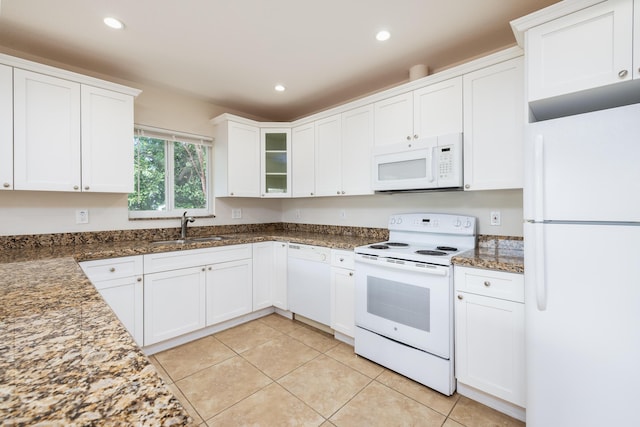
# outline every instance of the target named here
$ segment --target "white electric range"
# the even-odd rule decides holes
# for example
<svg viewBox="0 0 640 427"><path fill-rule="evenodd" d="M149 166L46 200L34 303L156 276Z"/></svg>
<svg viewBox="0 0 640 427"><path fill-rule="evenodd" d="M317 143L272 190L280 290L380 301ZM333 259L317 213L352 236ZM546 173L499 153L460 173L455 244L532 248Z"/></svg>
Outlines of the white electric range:
<svg viewBox="0 0 640 427"><path fill-rule="evenodd" d="M474 248L476 243L476 218L468 216L428 213L393 214L389 220L389 241L355 248L356 313L355 353L363 356L447 395L451 395L455 390L453 342L453 268L451 260L454 255Z"/></svg>

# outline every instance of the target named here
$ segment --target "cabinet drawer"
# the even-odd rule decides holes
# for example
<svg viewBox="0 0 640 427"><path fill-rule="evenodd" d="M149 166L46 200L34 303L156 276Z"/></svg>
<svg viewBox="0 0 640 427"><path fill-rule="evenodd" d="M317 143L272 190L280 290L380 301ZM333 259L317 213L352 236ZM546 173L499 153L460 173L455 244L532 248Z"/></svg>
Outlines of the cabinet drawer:
<svg viewBox="0 0 640 427"><path fill-rule="evenodd" d="M465 292L497 298L518 302L524 302L524 279L522 274L490 270L478 269L456 266L454 270L455 290Z"/></svg>
<svg viewBox="0 0 640 427"><path fill-rule="evenodd" d="M100 281L109 280L140 275L143 273L143 257L139 255L137 256L124 257L81 262L80 265L87 277L94 283Z"/></svg>
<svg viewBox="0 0 640 427"><path fill-rule="evenodd" d="M331 250L331 266L338 267L350 269L354 269L355 265L355 259L353 251L339 250Z"/></svg>
<svg viewBox="0 0 640 427"><path fill-rule="evenodd" d="M144 255L144 268L145 274L199 266L250 258L252 257L252 249L250 244L244 244L219 247L179 251L151 254Z"/></svg>

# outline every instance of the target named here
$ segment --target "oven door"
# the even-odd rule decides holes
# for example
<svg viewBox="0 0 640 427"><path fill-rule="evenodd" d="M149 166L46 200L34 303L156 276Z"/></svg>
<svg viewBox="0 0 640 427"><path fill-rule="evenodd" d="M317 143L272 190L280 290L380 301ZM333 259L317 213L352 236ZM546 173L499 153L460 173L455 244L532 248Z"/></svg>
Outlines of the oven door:
<svg viewBox="0 0 640 427"><path fill-rule="evenodd" d="M452 320L451 310L452 300L451 267L374 257L356 254L356 326L363 328L388 338L446 359L450 359Z"/></svg>

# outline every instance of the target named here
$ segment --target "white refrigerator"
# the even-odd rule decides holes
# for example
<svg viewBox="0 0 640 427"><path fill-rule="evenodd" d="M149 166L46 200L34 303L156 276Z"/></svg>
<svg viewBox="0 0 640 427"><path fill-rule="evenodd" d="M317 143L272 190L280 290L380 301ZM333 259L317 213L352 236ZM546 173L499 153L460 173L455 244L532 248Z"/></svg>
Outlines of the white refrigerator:
<svg viewBox="0 0 640 427"><path fill-rule="evenodd" d="M527 391L526 418L528 427L640 426L640 270L640 104L622 107L529 124L525 146L524 231L525 256L526 370Z"/></svg>

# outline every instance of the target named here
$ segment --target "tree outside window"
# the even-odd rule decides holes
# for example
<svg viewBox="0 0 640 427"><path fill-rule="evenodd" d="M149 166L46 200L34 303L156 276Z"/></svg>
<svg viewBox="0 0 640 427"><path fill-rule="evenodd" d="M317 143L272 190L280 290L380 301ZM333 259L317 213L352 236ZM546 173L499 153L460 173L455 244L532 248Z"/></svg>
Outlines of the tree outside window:
<svg viewBox="0 0 640 427"><path fill-rule="evenodd" d="M210 204L210 146L202 140L197 142L168 134L164 135L153 132L138 129L134 138L135 164L135 192L128 195L130 217L158 217L179 216L186 210L192 215L205 215L213 213Z"/></svg>

